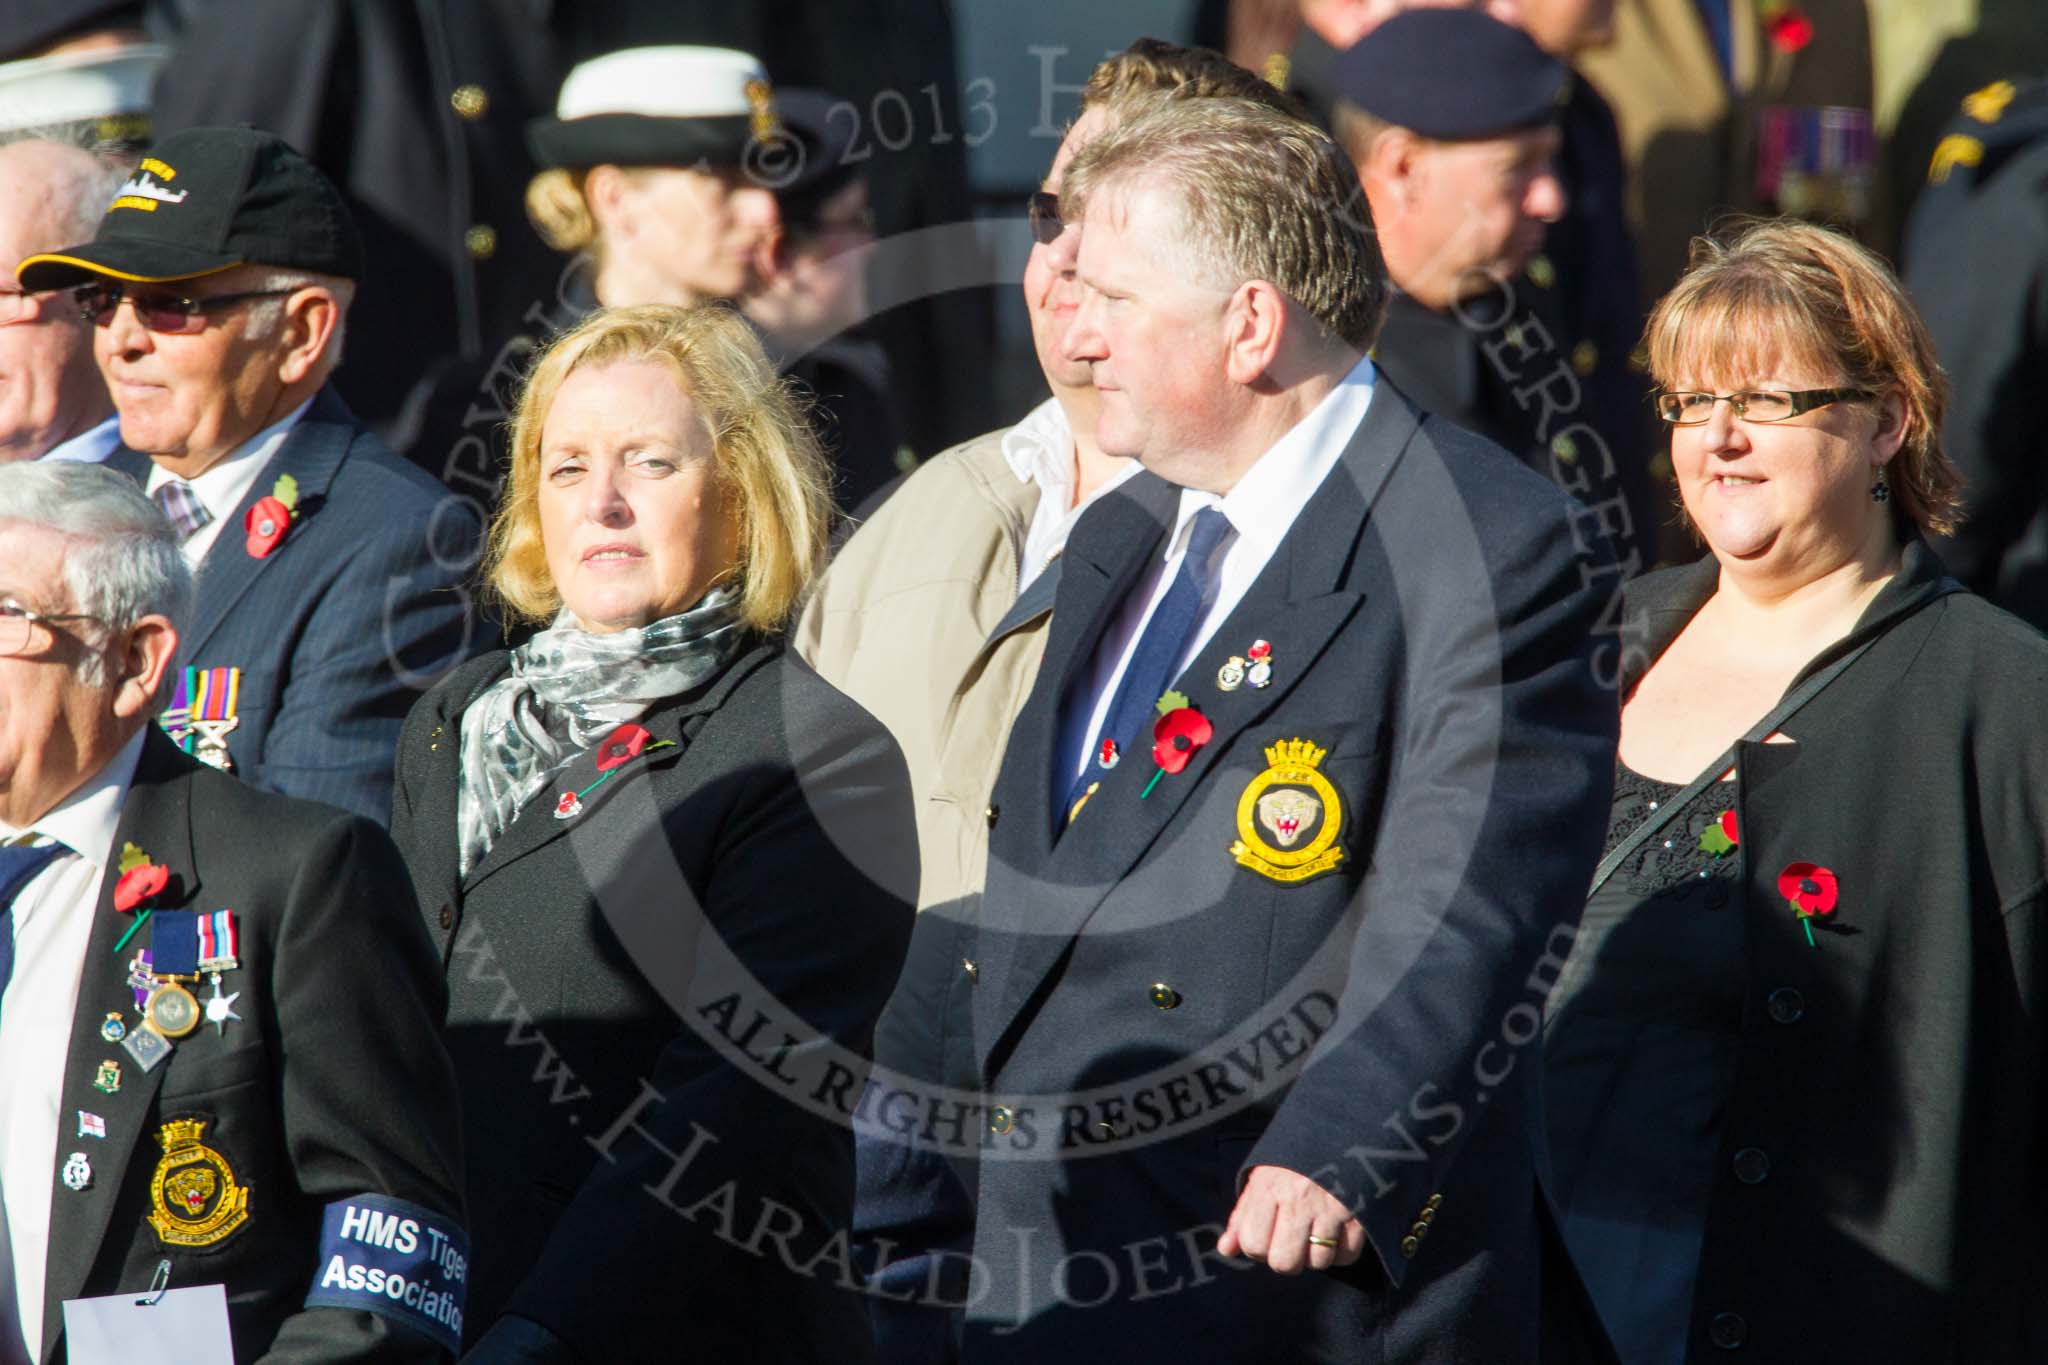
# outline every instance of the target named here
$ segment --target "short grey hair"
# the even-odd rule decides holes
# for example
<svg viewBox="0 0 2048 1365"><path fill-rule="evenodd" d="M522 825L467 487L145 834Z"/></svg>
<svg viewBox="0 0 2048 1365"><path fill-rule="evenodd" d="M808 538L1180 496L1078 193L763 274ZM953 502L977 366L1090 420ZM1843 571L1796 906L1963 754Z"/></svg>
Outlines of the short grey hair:
<svg viewBox="0 0 2048 1365"><path fill-rule="evenodd" d="M346 331L347 315L355 294L355 282L342 277L289 269L258 267L259 273L247 287L253 291L294 290L310 287L324 287L336 297L339 315L322 357L330 373L342 362ZM245 337L252 340L267 339L281 323L284 313L284 298L255 300L246 314Z"/></svg>
<svg viewBox="0 0 2048 1365"><path fill-rule="evenodd" d="M13 146L25 143L47 143L72 154L58 157L50 173L24 184L18 181L10 186L10 194L40 194L42 209L55 240L45 250L93 241L105 212L126 178L128 164L119 158L102 155L63 137L33 135L0 139L0 145ZM14 264L4 263L11 274Z"/></svg>
<svg viewBox="0 0 2048 1365"><path fill-rule="evenodd" d="M131 477L100 465L48 460L0 464L0 526L27 525L55 532L71 541L62 570L71 610L95 618L116 638L149 615L164 615L182 633L193 609L193 579L168 520ZM80 667L81 676L92 686L105 682L104 659L89 651Z"/></svg>
<svg viewBox="0 0 2048 1365"><path fill-rule="evenodd" d="M1360 350L1370 349L1383 322L1392 290L1356 169L1341 147L1323 130L1263 103L1228 97L1192 98L1168 93L1092 140L1065 171L1060 193L1064 216L1085 219L1088 202L1106 189L1164 188L1179 202L1182 246L1190 263L1218 287L1232 289L1252 279L1271 283L1316 319L1325 332Z"/></svg>

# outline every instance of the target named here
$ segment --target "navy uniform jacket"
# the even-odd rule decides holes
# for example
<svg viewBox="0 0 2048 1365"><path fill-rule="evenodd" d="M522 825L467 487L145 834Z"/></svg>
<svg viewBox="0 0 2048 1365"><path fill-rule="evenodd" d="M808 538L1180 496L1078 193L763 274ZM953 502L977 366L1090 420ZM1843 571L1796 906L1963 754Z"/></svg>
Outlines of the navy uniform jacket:
<svg viewBox="0 0 2048 1365"><path fill-rule="evenodd" d="M117 876L104 878L83 969L64 1072L58 1162L82 1152L92 1179L74 1191L53 1171L42 1365L64 1361L62 1300L147 1290L160 1262L169 1262L169 1288L224 1283L236 1359L245 1362L438 1362L447 1354L414 1327L359 1310L304 1306L322 1267L322 1209L365 1193L414 1203L446 1226L460 1223L461 1171L453 1070L438 1031L446 998L402 858L382 830L340 811L259 792L196 763L152 729L116 829L114 848L132 842L170 875L150 911L235 911L238 966L220 975L238 1019L201 1025L147 1072L113 1036L110 1015L129 1034L141 1027L129 980L130 962L156 931L147 923L116 953L134 918L113 908ZM197 1138L214 1158L201 1164L198 1203L175 1206L170 1242L156 1231L179 1187L158 1177L193 1170L170 1124L199 1123ZM98 1118L106 1135L74 1134L73 1115ZM215 990L203 981L190 989L202 1004ZM223 1210L243 1197L240 1223Z"/></svg>
<svg viewBox="0 0 2048 1365"><path fill-rule="evenodd" d="M1937 150L1927 186L1908 225L1905 276L1925 317L1951 384L1951 405L1942 433L1944 447L1965 475L1968 518L1940 554L1957 579L2038 627L2048 628L2048 475L2038 450L2043 393L2048 391L2048 80L2021 87L2003 83L1973 95Z"/></svg>
<svg viewBox="0 0 2048 1365"><path fill-rule="evenodd" d="M196 609L175 666L240 668L238 723L226 738L234 773L261 787L337 805L387 824L390 817L392 762L400 729L411 704L446 670L478 651L476 624L463 583L475 562L482 528L476 504L444 490L396 456L356 420L331 389L323 389L233 511L198 569ZM289 472L298 481L299 507L286 537L265 557L247 551L243 516ZM108 461L146 485L150 460L124 448Z"/></svg>
<svg viewBox="0 0 2048 1365"><path fill-rule="evenodd" d="M982 1094L974 1276L967 1303L968 1359L1105 1359L1118 1344L1187 1360L1599 1361L1607 1349L1559 1243L1543 1191L1536 1036L1547 983L1562 960L1604 829L1618 717L1592 629L1616 582L1607 548L1565 499L1492 446L1414 408L1384 377L1358 432L1258 578L1176 684L1214 726L1187 766L1141 795L1155 767L1135 744L1055 842L1068 775L1055 754L1062 698L1085 684L1102 635L1162 544L1178 491L1147 474L1088 512L1066 549L1045 662L1012 735L995 793L989 874L969 952L973 1071L955 1081ZM1212 1250L1247 1170L1266 1163L1309 1174L1360 1212L1371 1246L1353 1268L1290 1278L1217 1261ZM1270 643L1271 684L1223 687L1219 670L1259 639Z"/></svg>

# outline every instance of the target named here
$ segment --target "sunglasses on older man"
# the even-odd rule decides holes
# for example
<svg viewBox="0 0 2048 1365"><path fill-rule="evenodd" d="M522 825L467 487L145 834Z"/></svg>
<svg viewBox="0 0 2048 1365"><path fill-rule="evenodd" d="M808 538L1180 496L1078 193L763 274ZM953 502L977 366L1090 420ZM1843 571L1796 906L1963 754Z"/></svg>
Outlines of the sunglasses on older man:
<svg viewBox="0 0 2048 1365"><path fill-rule="evenodd" d="M297 292L298 287L240 292L198 297L186 297L157 292L137 292L119 283L95 283L80 286L73 292L82 316L95 326L108 327L124 298L133 304L138 321L150 331L163 334L192 333L203 329L212 314L255 299L284 296Z"/></svg>
<svg viewBox="0 0 2048 1365"><path fill-rule="evenodd" d="M1041 191L1030 194L1027 206L1027 216L1033 238L1039 245L1050 246L1062 233L1064 225L1061 215L1059 197L1055 194Z"/></svg>

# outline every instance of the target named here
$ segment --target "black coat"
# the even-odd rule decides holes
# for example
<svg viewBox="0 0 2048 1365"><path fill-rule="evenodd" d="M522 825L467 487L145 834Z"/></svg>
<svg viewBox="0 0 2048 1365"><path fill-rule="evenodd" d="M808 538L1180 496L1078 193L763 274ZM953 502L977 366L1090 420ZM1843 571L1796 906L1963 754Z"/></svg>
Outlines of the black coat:
<svg viewBox="0 0 2048 1365"><path fill-rule="evenodd" d="M995 793L988 879L971 945L972 1089L984 1094L974 1250L987 1290L968 1306L969 1360L1105 1359L1132 1353L1196 1361L1598 1362L1606 1351L1546 1207L1535 1039L1547 957L1576 917L1608 805L1616 725L1612 696L1598 684L1593 629L1615 579L1605 546L1575 537L1566 499L1491 445L1416 410L1383 375L1362 424L1246 594L1175 684L1213 724L1213 737L1146 795L1154 766L1136 744L1054 842L1060 700L1086 681L1101 638L1171 526L1177 491L1147 473L1085 515L1066 548L1043 667L1012 733ZM1250 1168L1265 1163L1308 1174L1356 1210L1370 1245L1355 1267L1292 1278L1205 1261ZM1226 685L1218 671L1260 638L1271 643L1271 685ZM1318 802L1293 833L1253 823L1265 792ZM1295 881L1284 867L1327 844L1328 873Z"/></svg>
<svg viewBox="0 0 2048 1365"><path fill-rule="evenodd" d="M457 874L455 822L461 717L475 697L509 668L503 653L472 661L429 694L410 717L399 751L396 827L449 970L449 1044L457 1061L475 1207L469 1341L474 1345L502 1314L536 1324L555 1340L535 1359L660 1360L683 1348L706 1359L865 1359L865 1316L829 1243L849 1223L853 1178L848 1113L860 1097L875 1020L896 979L910 931L917 867L907 779L897 748L876 721L776 646L747 648L716 680L641 717L657 744L604 777L587 751L531 802L466 878ZM561 792L580 792L581 814L557 820Z"/></svg>
<svg viewBox="0 0 2048 1365"><path fill-rule="evenodd" d="M203 1024L148 1072L102 1031L110 1014L139 1029L128 963L156 932L145 924L118 955L113 947L133 921L113 908L116 875L103 878L65 1061L58 1158L83 1150L95 1173L90 1187L75 1192L53 1181L42 1365L63 1361L62 1300L147 1289L160 1259L170 1261L170 1287L224 1282L238 1361L429 1362L447 1358L426 1335L365 1312L303 1306L318 1273L323 1208L364 1193L397 1197L444 1216L460 1214L459 1148L450 1059L434 1033L445 1000L402 861L381 828L335 809L258 791L187 758L152 725L114 837L114 849L131 842L171 874L154 910L236 911L240 965L220 978L240 1020ZM209 1219L234 1195L222 1170L246 1196L246 1221L199 1234L205 1245L168 1246L145 1219L154 1206L153 1176L174 1169L164 1130L178 1119L204 1122L198 1139L217 1156ZM107 1136L72 1138L72 1115L98 1115Z"/></svg>
<svg viewBox="0 0 2048 1365"><path fill-rule="evenodd" d="M1891 1361L1952 1365L2048 1360L2048 1093L2042 1015L2048 971L2048 741L2048 639L1969 593L1946 594L1934 554L1917 540L1849 638L1814 658L1812 672L1867 638L1877 643L1783 726L1796 743L1738 745L1739 827L1744 858L1748 985L1737 1069L1722 1121L1722 1151L1707 1222L1687 1360L1720 1361L1733 1344L1752 1362ZM1712 558L1631 584L1628 603L1638 674L1666 648L1713 592L1719 570ZM1776 878L1792 861L1815 862L1837 873L1840 906L1809 947Z"/></svg>

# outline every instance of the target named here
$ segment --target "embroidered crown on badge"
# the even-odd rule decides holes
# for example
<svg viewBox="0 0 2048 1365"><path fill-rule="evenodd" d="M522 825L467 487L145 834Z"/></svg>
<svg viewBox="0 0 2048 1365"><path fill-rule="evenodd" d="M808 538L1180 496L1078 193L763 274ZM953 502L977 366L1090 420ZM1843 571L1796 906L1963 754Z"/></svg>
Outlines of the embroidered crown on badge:
<svg viewBox="0 0 2048 1365"><path fill-rule="evenodd" d="M1327 754L1327 750L1307 740L1292 739L1266 747L1264 751L1270 767L1296 766L1316 768Z"/></svg>

